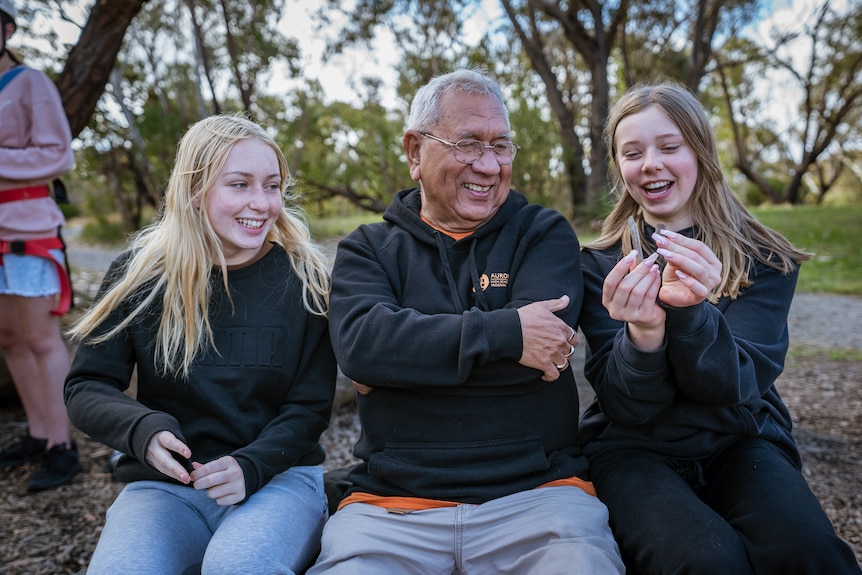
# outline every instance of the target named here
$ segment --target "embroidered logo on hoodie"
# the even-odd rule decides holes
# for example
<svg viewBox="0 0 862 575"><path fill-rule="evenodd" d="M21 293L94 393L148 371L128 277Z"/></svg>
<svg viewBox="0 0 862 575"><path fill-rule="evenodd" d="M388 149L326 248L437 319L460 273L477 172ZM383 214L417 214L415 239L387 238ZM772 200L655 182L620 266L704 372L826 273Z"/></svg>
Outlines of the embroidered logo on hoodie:
<svg viewBox="0 0 862 575"><path fill-rule="evenodd" d="M480 286L483 292L489 287L501 288L505 288L508 286L509 278L509 273L505 272L494 272L489 275L483 273L480 277Z"/></svg>

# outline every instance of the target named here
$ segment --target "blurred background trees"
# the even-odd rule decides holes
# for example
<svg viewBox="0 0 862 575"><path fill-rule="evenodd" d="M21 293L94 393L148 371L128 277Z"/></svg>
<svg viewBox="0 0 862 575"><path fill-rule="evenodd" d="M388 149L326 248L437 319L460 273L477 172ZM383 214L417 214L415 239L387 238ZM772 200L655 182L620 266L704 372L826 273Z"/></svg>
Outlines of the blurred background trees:
<svg viewBox="0 0 862 575"><path fill-rule="evenodd" d="M28 63L54 74L75 136L78 165L67 181L74 206L108 232L127 233L149 222L163 195L177 142L186 126L210 113L244 113L270 128L284 150L309 211L318 216L382 211L396 191L412 185L402 156L401 138L412 93L432 76L463 66L484 66L500 79L507 97L515 141L522 145L512 183L529 197L584 222L601 217L606 211L608 184L607 150L601 136L606 113L618 93L639 82L672 79L696 91L714 121L727 171L739 197L750 204L861 201L862 190L862 0L799 4L790 21L776 23L772 17L778 1L748 0L547 1L543 0L364 0L256 0L34 0L20 8L19 23L29 41L12 41ZM352 53L360 64L343 73L349 90L328 94L306 56L312 39L325 39L324 63ZM286 33L292 18L313 11L310 27L299 34ZM395 62L382 71L376 60ZM59 35L60 23L74 32Z"/></svg>

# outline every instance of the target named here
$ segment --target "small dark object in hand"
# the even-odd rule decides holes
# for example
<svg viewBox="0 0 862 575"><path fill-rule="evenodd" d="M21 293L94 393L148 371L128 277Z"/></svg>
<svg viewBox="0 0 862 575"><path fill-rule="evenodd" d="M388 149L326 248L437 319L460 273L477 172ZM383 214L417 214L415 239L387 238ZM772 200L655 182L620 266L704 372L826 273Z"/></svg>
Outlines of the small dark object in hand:
<svg viewBox="0 0 862 575"><path fill-rule="evenodd" d="M185 470L190 474L195 470L190 460L179 453L174 451L171 451L173 458L182 465Z"/></svg>

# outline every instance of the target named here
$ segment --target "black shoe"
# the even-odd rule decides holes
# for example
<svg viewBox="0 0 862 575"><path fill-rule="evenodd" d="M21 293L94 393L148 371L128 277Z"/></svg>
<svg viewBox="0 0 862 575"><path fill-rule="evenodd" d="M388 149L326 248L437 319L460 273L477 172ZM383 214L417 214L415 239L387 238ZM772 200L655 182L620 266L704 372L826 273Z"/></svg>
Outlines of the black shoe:
<svg viewBox="0 0 862 575"><path fill-rule="evenodd" d="M67 483L81 470L76 443L71 441L71 444L58 444L53 446L44 454L41 465L30 477L27 488L31 492L47 490Z"/></svg>
<svg viewBox="0 0 862 575"><path fill-rule="evenodd" d="M15 467L21 466L29 463L38 462L46 452L47 446L47 440L34 438L26 433L19 441L0 452L0 468Z"/></svg>

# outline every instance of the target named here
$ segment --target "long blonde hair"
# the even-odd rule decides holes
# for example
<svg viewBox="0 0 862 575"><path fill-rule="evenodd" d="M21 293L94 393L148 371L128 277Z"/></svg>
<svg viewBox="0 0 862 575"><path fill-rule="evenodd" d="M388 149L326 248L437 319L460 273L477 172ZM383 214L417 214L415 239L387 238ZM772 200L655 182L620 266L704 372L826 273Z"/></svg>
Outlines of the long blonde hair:
<svg viewBox="0 0 862 575"><path fill-rule="evenodd" d="M643 209L625 189L616 154L615 138L618 125L625 118L654 105L663 111L680 130L686 142L697 157L697 179L690 200L690 210L697 238L711 248L722 264L722 280L708 298L714 303L723 294L735 299L744 287L750 285L749 270L753 258L786 274L796 269L801 262L810 259L811 255L796 249L786 238L757 221L735 196L724 178L718 156L716 140L703 107L691 91L677 83L636 86L627 91L611 109L606 125L604 136L615 171L613 193L618 200L603 223L600 237L583 247L603 250L622 241L624 254L632 249L633 242L626 221L630 215L637 221L639 230L643 229Z"/></svg>
<svg viewBox="0 0 862 575"><path fill-rule="evenodd" d="M67 333L79 341L89 336L87 343L97 344L116 336L143 314L148 307L161 298L164 303L154 348L159 372L188 375L195 356L214 341L208 311L212 291L210 277L214 266L219 265L226 289L228 277L221 241L210 223L206 208L206 199L234 146L242 140L253 139L269 145L277 156L282 187L283 207L266 239L282 246L288 254L293 270L302 282L304 306L310 313L323 316L327 315L330 281L326 257L312 241L303 213L295 204L297 198L290 193L291 177L285 157L275 142L260 126L239 115L216 115L204 119L191 126L179 142L175 161L158 221L134 235L131 240L130 258L117 273L118 279ZM130 312L118 325L103 333L96 334L97 328L124 302L132 306Z"/></svg>

